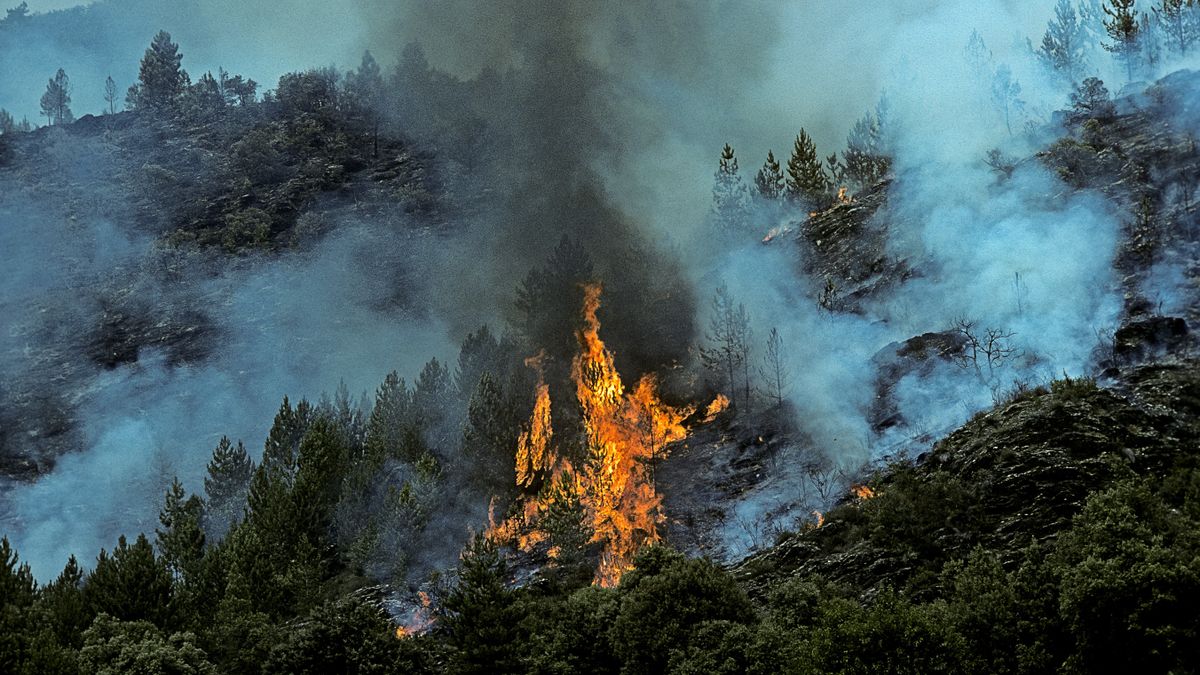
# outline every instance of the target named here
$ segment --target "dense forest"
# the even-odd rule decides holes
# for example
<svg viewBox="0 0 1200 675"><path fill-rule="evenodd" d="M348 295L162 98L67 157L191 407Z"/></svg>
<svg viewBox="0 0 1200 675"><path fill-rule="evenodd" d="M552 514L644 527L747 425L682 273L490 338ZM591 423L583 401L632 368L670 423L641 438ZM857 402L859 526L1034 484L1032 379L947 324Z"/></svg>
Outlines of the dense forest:
<svg viewBox="0 0 1200 675"><path fill-rule="evenodd" d="M594 158L627 152L603 120L652 118L646 107L629 114L609 70L556 39L535 40L523 64L462 77L434 67L416 42L381 60L367 50L356 67L290 71L270 85L227 71L188 73L182 47L165 29L150 37L131 85L103 80L103 107L79 100L68 69L50 66L36 119L0 111L0 244L16 252L0 300L12 327L0 341L0 524L0 673L1050 673L1196 672L1200 649L1200 366L1193 356L1200 250L1194 189L1200 177L1200 75L1185 68L1200 47L1200 6L1190 0L1058 0L1044 34L997 57L977 30L955 39L961 89L942 92L947 116L969 109L987 129L988 147L945 128L932 140L916 121L930 104L920 92L888 91L850 126L845 145L830 155L804 127L749 171L730 142L713 151L711 197L698 236L655 237L624 209ZM173 395L190 411L177 426L204 458L154 466L120 466L112 502L153 494L156 522L92 513L53 493L20 492L71 469L97 443L96 412L125 402L154 411ZM326 381L339 353L361 353L377 322L448 323L457 341L412 373L377 372L371 393ZM76 550L33 500L59 517L124 534L100 550L71 555L57 575L33 569L19 549ZM38 15L23 2L0 21L0 40L37 39L115 10L116 3ZM264 366L293 352L329 393L315 395ZM275 412L264 438L238 438L266 389ZM323 287L321 275L350 266L363 273ZM50 284L34 273L60 267Z"/></svg>

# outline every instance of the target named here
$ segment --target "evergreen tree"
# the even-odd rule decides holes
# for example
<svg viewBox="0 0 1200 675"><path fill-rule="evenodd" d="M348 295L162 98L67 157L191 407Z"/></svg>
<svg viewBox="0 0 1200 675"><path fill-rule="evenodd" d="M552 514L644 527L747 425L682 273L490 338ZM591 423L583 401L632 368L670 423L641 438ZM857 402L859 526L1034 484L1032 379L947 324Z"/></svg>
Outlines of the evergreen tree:
<svg viewBox="0 0 1200 675"><path fill-rule="evenodd" d="M515 610L513 592L507 588L508 573L507 565L493 543L483 536L475 536L463 552L458 570L457 583L448 591L437 609L437 623L455 649L453 673L521 673L515 647L518 614Z"/></svg>
<svg viewBox="0 0 1200 675"><path fill-rule="evenodd" d="M701 359L705 366L721 384L721 388L729 393L732 407L746 412L749 407L750 382L748 376L750 341L750 327L749 318L744 305L735 302L726 285L722 284L714 293L709 320L710 327L706 337L708 346L701 349ZM744 375L745 392L744 407L738 407L739 391L738 375Z"/></svg>
<svg viewBox="0 0 1200 675"><path fill-rule="evenodd" d="M1158 18L1158 23L1172 52L1181 57L1185 57L1191 47L1200 36L1200 8L1194 0L1158 0L1157 4L1152 6L1152 10Z"/></svg>
<svg viewBox="0 0 1200 675"><path fill-rule="evenodd" d="M12 115L6 110L0 107L0 135L15 133L17 126Z"/></svg>
<svg viewBox="0 0 1200 675"><path fill-rule="evenodd" d="M977 30L973 30L964 49L964 56L969 67L976 75L981 77L990 73L993 56L982 37Z"/></svg>
<svg viewBox="0 0 1200 675"><path fill-rule="evenodd" d="M452 412L455 407L453 380L449 369L433 357L423 368L414 386L413 401L419 427L429 435L431 443L443 449L447 448L445 433L449 430L445 428L446 422L452 419ZM417 457L403 457L409 461L415 461ZM453 427L456 432L459 426L454 423Z"/></svg>
<svg viewBox="0 0 1200 675"><path fill-rule="evenodd" d="M413 418L411 397L404 382L395 371L391 371L377 390L375 402L367 422L365 441L366 454L370 465L376 469L390 458L399 457L406 442L406 436L412 425Z"/></svg>
<svg viewBox="0 0 1200 675"><path fill-rule="evenodd" d="M241 75L231 75L222 68L218 70L218 87L227 106L246 106L255 102L258 83L251 79L245 78Z"/></svg>
<svg viewBox="0 0 1200 675"><path fill-rule="evenodd" d="M514 463L514 454L520 431L521 420L518 403L506 395L503 389L490 373L485 372L479 380L468 406L462 444L464 452L471 460L470 465L477 481L493 488L493 492L515 486Z"/></svg>
<svg viewBox="0 0 1200 675"><path fill-rule="evenodd" d="M818 155L814 142L803 128L796 138L792 154L787 165L787 193L792 199L804 202L810 208L821 208L828 202L829 179Z"/></svg>
<svg viewBox="0 0 1200 675"><path fill-rule="evenodd" d="M890 170L892 162L886 135L887 105L885 99L881 99L874 113L868 112L854 124L848 135L846 148L842 154L842 164L845 176L857 191L866 189L884 178Z"/></svg>
<svg viewBox="0 0 1200 675"><path fill-rule="evenodd" d="M714 178L712 212L716 226L721 230L727 232L741 232L747 225L749 203L747 190L739 173L738 161L731 146L727 143L723 149Z"/></svg>
<svg viewBox="0 0 1200 675"><path fill-rule="evenodd" d="M129 545L123 535L111 555L101 549L95 567L84 585L84 599L89 611L94 614L106 613L124 621L146 620L161 628L171 624L170 607L173 594L172 578L166 564L156 557L152 545L141 533L133 545Z"/></svg>
<svg viewBox="0 0 1200 675"><path fill-rule="evenodd" d="M207 501L205 512L207 534L214 539L220 539L243 515L250 482L254 472L254 465L240 440L235 447L228 438L223 436L214 451L208 466L204 484Z"/></svg>
<svg viewBox="0 0 1200 675"><path fill-rule="evenodd" d="M46 116L49 124L58 125L72 122L74 118L69 106L71 102L70 92L71 88L69 79L64 70L60 68L53 78L49 80L46 90L40 99L41 113Z"/></svg>
<svg viewBox="0 0 1200 675"><path fill-rule="evenodd" d="M217 79L210 72L206 72L192 85L186 89L186 96L190 109L193 114L205 115L222 110L226 105L226 98Z"/></svg>
<svg viewBox="0 0 1200 675"><path fill-rule="evenodd" d="M767 200L776 200L783 197L786 187L786 182L780 164L769 149L767 158L763 166L757 173L755 177L755 185L759 195Z"/></svg>
<svg viewBox="0 0 1200 675"><path fill-rule="evenodd" d="M286 481L290 481L291 477L295 470L296 451L312 420L312 405L303 399L293 408L285 396L266 440L262 460L262 466L270 471L279 473Z"/></svg>
<svg viewBox="0 0 1200 675"><path fill-rule="evenodd" d="M1105 0L1103 10L1107 17L1103 25L1112 42L1103 45L1105 49L1116 54L1119 59L1125 63L1129 81L1133 80L1135 67L1139 57L1139 39L1141 31L1141 25L1138 21L1135 5L1136 0Z"/></svg>
<svg viewBox="0 0 1200 675"><path fill-rule="evenodd" d="M78 648L82 643L82 633L93 617L87 610L82 593L82 585L84 573L73 554L61 573L54 581L42 588L37 600L37 606L58 643L73 648Z"/></svg>
<svg viewBox="0 0 1200 675"><path fill-rule="evenodd" d="M1072 105L1071 122L1077 122L1087 119L1109 120L1115 115L1115 107L1104 84L1099 78L1089 77L1082 81L1070 95L1070 101Z"/></svg>
<svg viewBox="0 0 1200 675"><path fill-rule="evenodd" d="M1055 73L1064 81L1073 84L1079 81L1087 67L1085 42L1086 34L1071 0L1057 0L1054 17L1048 24L1040 46L1036 52L1039 59L1047 68Z"/></svg>
<svg viewBox="0 0 1200 675"><path fill-rule="evenodd" d="M174 105L186 89L188 78L187 74L181 67L182 55L178 50L178 45L172 42L170 34L165 31L158 31L146 51L140 63L138 83L131 88L127 101L135 108L165 109Z"/></svg>
<svg viewBox="0 0 1200 675"><path fill-rule="evenodd" d="M195 495L188 496L179 480L175 478L165 497L164 505L160 511L159 519L163 529L156 530L156 542L161 558L171 573L177 585L185 587L198 581L199 574L205 547L205 537L201 524L204 508L200 498Z"/></svg>
<svg viewBox="0 0 1200 675"><path fill-rule="evenodd" d="M111 76L107 76L105 83L105 88L104 99L108 106L108 110L109 114L115 114L115 105L118 95L118 90L115 82Z"/></svg>
<svg viewBox="0 0 1200 675"><path fill-rule="evenodd" d="M6 15L4 21L9 24L15 24L28 18L29 14L28 4L24 0L15 7L11 8L6 11Z"/></svg>
<svg viewBox="0 0 1200 675"><path fill-rule="evenodd" d="M1013 78L1011 70L1007 65L1002 64L996 68L993 74L991 92L993 101L1000 110L1006 125L1007 132L1012 136L1012 128L1011 119L1014 113L1023 110L1024 102L1019 98L1021 91L1021 85Z"/></svg>
<svg viewBox="0 0 1200 675"><path fill-rule="evenodd" d="M384 103L384 82L379 65L369 50L364 52L359 68L347 77L346 86L356 116L360 118L372 141L373 156L378 157L379 147L379 133Z"/></svg>
<svg viewBox="0 0 1200 675"><path fill-rule="evenodd" d="M460 401L469 401L482 377L485 373L491 373L495 376L500 375L502 352L499 341L495 338L487 325L483 325L476 331L468 334L461 345L455 377L455 384Z"/></svg>

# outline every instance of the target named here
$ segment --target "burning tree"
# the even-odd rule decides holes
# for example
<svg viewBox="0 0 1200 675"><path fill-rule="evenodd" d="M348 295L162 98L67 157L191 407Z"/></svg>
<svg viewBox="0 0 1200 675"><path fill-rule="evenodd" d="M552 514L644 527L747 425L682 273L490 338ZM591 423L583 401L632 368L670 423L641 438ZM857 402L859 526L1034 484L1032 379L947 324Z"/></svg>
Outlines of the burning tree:
<svg viewBox="0 0 1200 675"><path fill-rule="evenodd" d="M654 375L644 375L631 391L627 391L615 367L614 357L599 336L600 284L585 284L582 327L576 332L579 350L572 362L571 376L580 408L587 454L579 470L553 450L550 389L540 375L533 413L519 437L516 457L518 485L529 488L543 478L538 494L528 498L515 517L489 527L487 538L493 541L511 541L525 550L550 538L547 529L576 524L581 510L583 523L591 532L590 542L600 546L600 561L594 580L598 585L613 586L632 565L633 557L642 546L659 541L660 498L654 487L651 465L667 445L687 436L682 421L694 411L692 407L673 408L660 400ZM526 362L536 369L540 367L540 356Z"/></svg>

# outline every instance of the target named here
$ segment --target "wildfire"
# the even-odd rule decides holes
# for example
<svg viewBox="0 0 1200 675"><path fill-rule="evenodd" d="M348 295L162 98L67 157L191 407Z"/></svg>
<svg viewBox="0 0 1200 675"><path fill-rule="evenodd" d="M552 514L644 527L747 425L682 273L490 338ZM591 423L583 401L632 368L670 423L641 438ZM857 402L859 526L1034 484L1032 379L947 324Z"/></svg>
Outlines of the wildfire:
<svg viewBox="0 0 1200 675"><path fill-rule="evenodd" d="M704 423L709 423L716 419L719 414L728 408L730 401L724 394L718 394L714 400L709 405L705 411Z"/></svg>
<svg viewBox="0 0 1200 675"><path fill-rule="evenodd" d="M813 510L812 513L816 520L815 528L819 528L823 526L824 522L824 516L822 512L817 510Z"/></svg>
<svg viewBox="0 0 1200 675"><path fill-rule="evenodd" d="M875 491L867 485L856 484L851 487L852 492L860 501L864 501L873 498L877 495Z"/></svg>
<svg viewBox="0 0 1200 675"><path fill-rule="evenodd" d="M433 618L431 614L431 597L425 592L421 590L418 594L421 605L417 607L406 623L396 628L395 634L398 639L402 639L422 634L429 630L433 624Z"/></svg>
<svg viewBox="0 0 1200 675"><path fill-rule="evenodd" d="M847 205L853 203L853 197L848 194L848 188L844 186L839 188L837 196L837 205Z"/></svg>
<svg viewBox="0 0 1200 675"><path fill-rule="evenodd" d="M539 358L526 361L539 372L536 402L528 428L521 433L517 450L517 483L528 488L538 473L552 472L554 480L580 500L592 533L592 542L601 544L601 560L593 583L612 587L631 566L635 553L643 546L660 540L657 525L663 520L652 474L652 461L661 458L666 446L687 437L682 421L694 412L694 407L672 407L659 400L656 377L646 374L628 391L615 368L614 358L599 336L600 284L590 284L584 287L583 327L576 333L580 350L572 364L572 378L576 385L589 456L578 471L553 451L549 390L542 378ZM539 516L550 506L542 495L527 498L521 514L498 524L491 521L487 537L515 543L524 550L546 540L547 534L536 527ZM707 408L711 416L723 409L729 401L721 396Z"/></svg>
<svg viewBox="0 0 1200 675"><path fill-rule="evenodd" d="M549 445L553 435L552 429L549 388L544 379L542 364L545 354L541 351L537 356L526 359L525 365L535 369L538 377L536 400L529 427L520 433L516 458L516 478L518 486L529 487L539 473L550 469L555 461Z"/></svg>

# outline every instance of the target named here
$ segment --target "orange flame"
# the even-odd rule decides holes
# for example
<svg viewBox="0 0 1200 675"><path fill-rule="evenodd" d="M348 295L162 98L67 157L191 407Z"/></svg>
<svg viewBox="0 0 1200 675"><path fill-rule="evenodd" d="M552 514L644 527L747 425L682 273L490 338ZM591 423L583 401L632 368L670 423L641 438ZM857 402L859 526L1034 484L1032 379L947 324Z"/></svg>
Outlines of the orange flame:
<svg viewBox="0 0 1200 675"><path fill-rule="evenodd" d="M861 502L875 497L877 494L873 489L868 486L859 484L855 484L850 488L853 493Z"/></svg>
<svg viewBox="0 0 1200 675"><path fill-rule="evenodd" d="M837 196L837 205L847 205L853 203L853 196L849 195L847 187L844 186L839 188Z"/></svg>
<svg viewBox="0 0 1200 675"><path fill-rule="evenodd" d="M654 487L651 463L661 457L667 445L687 437L682 421L694 412L694 407L672 407L659 400L656 377L647 374L628 392L615 367L614 358L599 336L600 284L584 286L583 326L577 333L580 351L571 364L590 457L578 472L563 458L556 458L550 446L552 436L549 390L542 378L539 359L532 359L526 364L539 369L537 397L529 428L521 433L517 451L517 483L529 488L536 473L552 470L552 477L579 498L592 532L592 542L601 544L601 560L593 582L602 586L614 586L625 571L632 568L633 557L642 546L659 541L657 526L662 521L661 500ZM541 514L550 507L545 496L528 497L521 513L497 525L490 515L487 536L494 541L515 542L523 551L547 540L547 533L535 527ZM712 416L729 404L722 395L707 408ZM553 558L561 552L553 546L548 554Z"/></svg>
<svg viewBox="0 0 1200 675"><path fill-rule="evenodd" d="M822 512L817 510L813 510L812 513L816 519L816 523L814 529L822 527L824 523L824 516Z"/></svg>
<svg viewBox="0 0 1200 675"><path fill-rule="evenodd" d="M718 394L705 410L705 416L702 422L707 423L714 421L719 414L728 408L730 401L724 394Z"/></svg>
<svg viewBox="0 0 1200 675"><path fill-rule="evenodd" d="M431 597L425 592L419 590L418 594L421 604L413 613L405 624L397 627L394 634L398 640L422 634L428 631L432 626L434 622L431 612Z"/></svg>
<svg viewBox="0 0 1200 675"><path fill-rule="evenodd" d="M541 351L537 356L526 359L525 364L535 369L538 376L536 400L529 427L520 432L516 457L516 481L520 487L529 487L539 473L549 470L555 461L549 446L553 433L551 422L550 398L548 385L544 381L542 361L546 355Z"/></svg>

